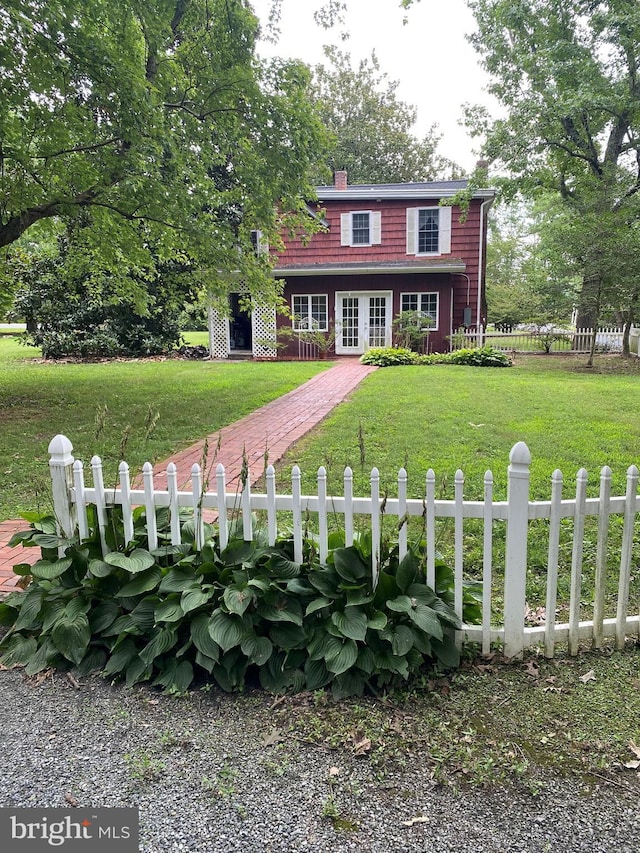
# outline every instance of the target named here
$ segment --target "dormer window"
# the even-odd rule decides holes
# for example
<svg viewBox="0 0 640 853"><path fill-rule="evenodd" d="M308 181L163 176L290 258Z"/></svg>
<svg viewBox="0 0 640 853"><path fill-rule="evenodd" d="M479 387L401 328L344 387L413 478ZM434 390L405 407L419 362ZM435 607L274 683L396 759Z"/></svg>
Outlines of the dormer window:
<svg viewBox="0 0 640 853"><path fill-rule="evenodd" d="M355 211L341 214L341 246L368 246L381 244L381 213L377 211Z"/></svg>

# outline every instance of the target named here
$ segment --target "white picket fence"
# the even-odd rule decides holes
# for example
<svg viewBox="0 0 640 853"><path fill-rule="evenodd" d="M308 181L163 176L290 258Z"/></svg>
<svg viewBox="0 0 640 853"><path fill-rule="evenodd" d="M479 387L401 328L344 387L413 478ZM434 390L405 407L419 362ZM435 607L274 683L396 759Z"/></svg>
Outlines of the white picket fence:
<svg viewBox="0 0 640 853"><path fill-rule="evenodd" d="M639 470L634 464L627 471L625 496L611 496L611 468L601 468L598 497L587 497L587 470L578 471L574 497L563 497L563 475L557 469L552 476L550 500L530 501L530 451L522 441L511 450L506 501L493 500L493 474L485 473L483 501L464 500L464 472L456 472L453 501L436 498L436 477L432 468L427 472L424 499L407 498L407 472L401 468L397 482L397 497L382 496L379 471L372 469L368 496L354 497L352 469L345 469L343 495L327 495L327 471L322 467L318 470L316 495L302 495L300 468L293 466L290 494L277 494L274 466L266 468L264 493L253 494L248 480L240 491L227 491L224 468L218 465L215 477L216 492L203 491L203 474L198 464L192 467L191 490L178 490L176 465L167 465L167 490L155 490L152 465L143 465L143 489L131 489L129 466L121 462L118 487L105 489L101 459L91 458L92 486L86 484L83 462L74 460L70 440L58 434L49 445L54 507L60 531L68 536L88 537L87 505L95 505L104 548L108 505L121 505L127 542L134 537L133 507L145 506L150 549L158 547L155 508L170 507L172 544L181 544L180 507L192 508L198 545L203 541L203 514L215 510L222 548L229 542L230 513L239 519L244 540L253 540L256 511L264 511L270 544L276 541L281 513L286 513L288 529L292 528L296 561L302 560L304 529L308 514L315 516L320 560L327 557L330 521L338 516L348 546L364 518L372 534L372 578L377 581L383 518L395 518L401 559L408 549L408 518L421 517L427 544L426 582L434 587L436 564L436 522L445 519L454 520L454 607L462 618L465 571L465 525L470 519L481 526L483 548L481 625L462 624L459 641L479 643L486 654L494 643L502 643L506 657L519 656L525 648L543 643L545 656L552 657L558 643L567 642L570 654L577 654L580 641L590 640L597 649L606 637L615 637L616 648L624 646L626 636L640 634L638 607L629 607L632 576L640 571L640 555L634 543L634 526L640 509ZM525 625L529 523L542 519L548 520L548 552L546 586L546 620L540 625ZM592 619L581 620L584 532L588 517L597 517L597 548ZM564 518L573 520L570 593L568 622L557 622L561 525ZM502 622L493 625L492 590L497 579L494 561L495 522L506 524L504 571ZM608 541L611 516L623 518L622 545L614 566ZM607 576L617 571L617 600L614 616L605 617L605 591Z"/></svg>
<svg viewBox="0 0 640 853"><path fill-rule="evenodd" d="M557 337L553 340L553 333L548 331L522 328L507 332L499 331L488 331L472 327L460 329L453 339L456 349L486 345L490 345L499 350L507 352L530 352L543 351L546 342L552 352L564 351L578 353L590 352L593 330L588 328L575 329L566 331L558 330ZM622 352L623 329L616 327L601 327L596 332L596 352ZM630 342L631 353L639 355L637 336L637 331L633 327Z"/></svg>

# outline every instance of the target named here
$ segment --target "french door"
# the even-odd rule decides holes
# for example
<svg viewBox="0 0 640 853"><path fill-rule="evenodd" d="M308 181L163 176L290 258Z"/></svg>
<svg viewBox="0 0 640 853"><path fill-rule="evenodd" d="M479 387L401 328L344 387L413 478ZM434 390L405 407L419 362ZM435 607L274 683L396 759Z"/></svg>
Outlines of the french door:
<svg viewBox="0 0 640 853"><path fill-rule="evenodd" d="M336 354L361 354L371 347L389 346L391 342L391 294L384 292L363 293L359 292L336 293L336 341L335 346Z"/></svg>

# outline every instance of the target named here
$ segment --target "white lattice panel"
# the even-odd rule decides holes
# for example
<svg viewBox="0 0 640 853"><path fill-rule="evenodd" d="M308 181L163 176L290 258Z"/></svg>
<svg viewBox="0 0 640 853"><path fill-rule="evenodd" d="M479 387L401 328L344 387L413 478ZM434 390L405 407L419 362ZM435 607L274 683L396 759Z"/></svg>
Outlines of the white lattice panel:
<svg viewBox="0 0 640 853"><path fill-rule="evenodd" d="M253 355L257 358L274 358L277 356L276 339L276 312L274 306L269 306L259 305L254 303L252 314L252 325Z"/></svg>
<svg viewBox="0 0 640 853"><path fill-rule="evenodd" d="M226 317L220 316L213 308L209 308L209 341L210 357L213 359L224 359L228 358L230 350L229 319Z"/></svg>

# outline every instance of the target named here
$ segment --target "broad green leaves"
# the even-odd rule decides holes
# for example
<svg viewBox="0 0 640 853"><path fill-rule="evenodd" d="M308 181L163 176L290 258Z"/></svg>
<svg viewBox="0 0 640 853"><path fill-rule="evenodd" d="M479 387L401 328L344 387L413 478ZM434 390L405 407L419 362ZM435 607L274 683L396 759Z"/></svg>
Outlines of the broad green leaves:
<svg viewBox="0 0 640 853"><path fill-rule="evenodd" d="M127 555L117 552L107 554L104 560L107 564L124 569L128 572L135 574L149 569L155 565L155 558L147 551L140 549L135 549L131 554Z"/></svg>
<svg viewBox="0 0 640 853"><path fill-rule="evenodd" d="M331 618L333 623L344 637L364 642L368 626L367 614L353 605L352 607L347 607L342 611L336 611L332 613Z"/></svg>
<svg viewBox="0 0 640 853"><path fill-rule="evenodd" d="M340 536L325 566L313 559L301 565L291 559L291 542L282 541L271 547L259 539L251 543L233 539L222 555L212 539L199 554L194 546L152 555L144 546L144 536L136 536L136 546L103 554L97 532L80 547L68 546L65 557L35 563L32 583L24 593L13 593L0 608L0 618L11 628L0 643L4 666L25 665L31 674L51 666L76 667L80 674L99 668L109 677L121 677L129 685L147 680L170 691L186 691L196 674L211 676L224 691L240 689L251 671L268 691L314 690L329 684L335 696L360 695L368 684L382 688L404 678L435 657L447 667L459 662L452 631L459 623L450 605L452 572L438 565L438 595L423 583L420 555L412 551L400 562L396 550L384 551L377 590L371 588L371 542L365 537L346 549ZM114 545L118 543L117 523L109 529Z"/></svg>

